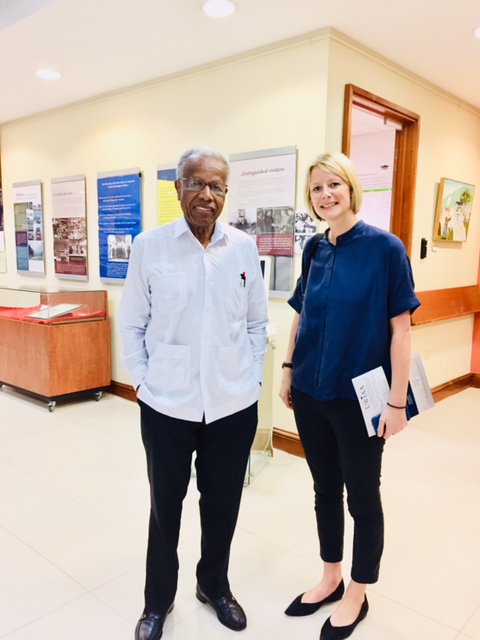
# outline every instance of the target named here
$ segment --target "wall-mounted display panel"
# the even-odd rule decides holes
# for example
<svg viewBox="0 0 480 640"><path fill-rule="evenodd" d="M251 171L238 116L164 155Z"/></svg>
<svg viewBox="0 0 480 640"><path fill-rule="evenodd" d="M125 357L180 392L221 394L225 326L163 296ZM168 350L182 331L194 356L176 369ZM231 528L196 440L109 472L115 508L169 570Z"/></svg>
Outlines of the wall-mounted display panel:
<svg viewBox="0 0 480 640"><path fill-rule="evenodd" d="M230 155L229 202L229 224L244 231L255 238L259 252L262 256L271 256L270 283L269 287L271 297L289 298L292 286L294 243L296 172L296 147L291 147L281 148Z"/></svg>
<svg viewBox="0 0 480 640"><path fill-rule="evenodd" d="M17 183L13 185L13 197L17 272L22 274L43 276L45 272L44 237L43 210L41 182L31 182Z"/></svg>
<svg viewBox="0 0 480 640"><path fill-rule="evenodd" d="M52 220L54 244L54 260L56 277L61 279L82 280L88 280L86 209L85 176L76 176L53 179L51 184L52 196Z"/></svg>
<svg viewBox="0 0 480 640"><path fill-rule="evenodd" d="M99 232L99 248L100 276L103 281L110 282L122 282L126 276L132 243L135 236L141 231L142 223L141 173L138 168L126 171L112 172L99 174L97 181Z"/></svg>

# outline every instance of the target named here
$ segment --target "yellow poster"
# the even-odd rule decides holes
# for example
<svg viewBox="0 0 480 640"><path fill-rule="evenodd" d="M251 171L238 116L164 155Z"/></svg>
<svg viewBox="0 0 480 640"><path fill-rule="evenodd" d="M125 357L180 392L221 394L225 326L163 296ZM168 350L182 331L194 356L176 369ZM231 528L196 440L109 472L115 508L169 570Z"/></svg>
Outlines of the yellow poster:
<svg viewBox="0 0 480 640"><path fill-rule="evenodd" d="M182 212L175 187L176 172L175 168L165 168L157 170L157 188L158 224L163 225L175 221L182 217Z"/></svg>

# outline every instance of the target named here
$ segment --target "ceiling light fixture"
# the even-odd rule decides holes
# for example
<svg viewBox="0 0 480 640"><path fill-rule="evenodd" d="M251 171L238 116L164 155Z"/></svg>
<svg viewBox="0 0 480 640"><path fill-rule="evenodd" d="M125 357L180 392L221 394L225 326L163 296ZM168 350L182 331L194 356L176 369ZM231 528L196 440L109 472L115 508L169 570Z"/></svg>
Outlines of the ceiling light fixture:
<svg viewBox="0 0 480 640"><path fill-rule="evenodd" d="M56 80L60 78L61 74L58 72L54 70L50 69L41 69L36 71L36 76L41 79L48 80Z"/></svg>
<svg viewBox="0 0 480 640"><path fill-rule="evenodd" d="M480 27L477 27L473 32L475 37L479 39L480 39Z"/></svg>
<svg viewBox="0 0 480 640"><path fill-rule="evenodd" d="M202 5L202 9L205 14L210 17L217 18L227 17L231 15L235 12L237 8L235 3L231 0L206 0Z"/></svg>

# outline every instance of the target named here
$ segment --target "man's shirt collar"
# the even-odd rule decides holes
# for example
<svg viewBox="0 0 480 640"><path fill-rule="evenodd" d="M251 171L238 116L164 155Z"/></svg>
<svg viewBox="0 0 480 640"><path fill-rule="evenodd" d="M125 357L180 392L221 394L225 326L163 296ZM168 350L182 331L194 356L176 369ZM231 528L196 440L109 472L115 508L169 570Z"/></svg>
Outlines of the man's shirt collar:
<svg viewBox="0 0 480 640"><path fill-rule="evenodd" d="M225 242L227 243L228 237L225 231L225 226L218 219L215 224L214 232L212 236L210 244L213 244L225 238ZM177 222L174 231L174 237L177 238L185 233L193 235L193 234L184 216L182 216Z"/></svg>

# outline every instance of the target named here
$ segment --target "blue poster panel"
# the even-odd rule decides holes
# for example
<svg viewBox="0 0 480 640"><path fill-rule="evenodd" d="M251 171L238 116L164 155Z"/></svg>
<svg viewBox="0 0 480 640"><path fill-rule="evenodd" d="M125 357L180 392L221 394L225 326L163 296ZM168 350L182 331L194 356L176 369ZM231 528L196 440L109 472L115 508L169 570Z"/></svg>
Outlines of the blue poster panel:
<svg viewBox="0 0 480 640"><path fill-rule="evenodd" d="M137 172L127 175L107 175L98 178L99 247L100 267L100 277L107 280L122 281L126 276L131 247L134 238L141 230L142 222L141 199L141 173Z"/></svg>

